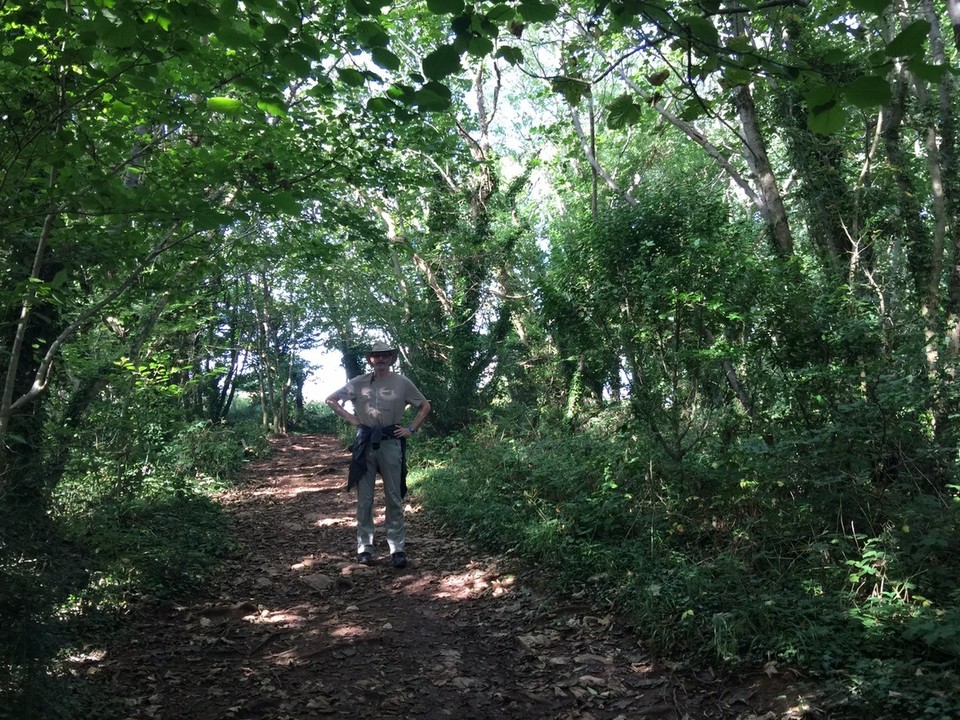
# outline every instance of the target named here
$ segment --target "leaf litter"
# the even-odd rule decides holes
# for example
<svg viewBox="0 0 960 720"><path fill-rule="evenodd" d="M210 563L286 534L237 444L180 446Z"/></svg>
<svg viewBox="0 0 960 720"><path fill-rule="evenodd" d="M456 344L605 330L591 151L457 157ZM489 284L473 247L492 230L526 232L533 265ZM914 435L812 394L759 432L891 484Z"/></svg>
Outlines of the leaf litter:
<svg viewBox="0 0 960 720"><path fill-rule="evenodd" d="M320 717L348 717L354 720L409 718L599 720L713 718L735 719L816 717L797 713L802 689L769 666L743 677L721 678L710 672L696 673L648 656L626 624L577 598L550 597L536 569L480 551L448 533L414 503L407 509L408 568L393 569L385 546L370 568L354 563L354 497L344 489L349 456L334 436L302 436L273 439L274 455L249 466L242 486L219 497L231 520L239 550L204 594L171 606L151 603L134 610L104 649L74 673L74 681L96 718L131 720L303 720ZM378 540L384 544L382 505L378 505Z"/></svg>

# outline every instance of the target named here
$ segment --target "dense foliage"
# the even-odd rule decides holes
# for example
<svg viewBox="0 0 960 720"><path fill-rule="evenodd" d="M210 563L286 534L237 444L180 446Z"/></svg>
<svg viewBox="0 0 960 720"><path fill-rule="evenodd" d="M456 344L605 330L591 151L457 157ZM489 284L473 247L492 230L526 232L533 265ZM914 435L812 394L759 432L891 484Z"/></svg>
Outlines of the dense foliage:
<svg viewBox="0 0 960 720"><path fill-rule="evenodd" d="M430 506L457 529L546 565L563 588L585 588L632 615L652 645L698 663L798 665L837 685L838 715L946 717L960 712L953 693L960 650L960 480L957 476L960 336L960 192L956 140L957 9L919 0L801 3L645 2L351 2L87 0L68 4L0 4L0 370L0 690L14 707L54 713L44 686L76 623L195 588L230 543L210 492L235 479L244 459L262 453L264 433L338 429L331 416L304 402L311 347L338 350L348 375L363 371L362 348L374 338L397 343L402 367L431 398L431 460L419 489Z"/></svg>

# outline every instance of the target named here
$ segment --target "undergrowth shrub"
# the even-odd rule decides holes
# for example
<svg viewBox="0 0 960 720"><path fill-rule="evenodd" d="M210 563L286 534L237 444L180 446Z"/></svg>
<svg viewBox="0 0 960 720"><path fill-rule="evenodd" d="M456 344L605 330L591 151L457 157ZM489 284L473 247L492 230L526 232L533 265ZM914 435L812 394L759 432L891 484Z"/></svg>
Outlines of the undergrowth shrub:
<svg viewBox="0 0 960 720"><path fill-rule="evenodd" d="M119 488L105 467L111 467L110 462L97 462L99 456L109 456L109 446L85 452L79 463L69 465L53 496L53 517L58 521L66 538L74 545L88 571L89 583L73 595L79 605L119 607L132 595L168 596L195 588L207 575L228 546L226 529L220 508L209 494L227 487L238 479L244 460L263 456L270 450L259 427L249 424L208 423L204 421L187 424L138 463L137 482Z"/></svg>
<svg viewBox="0 0 960 720"><path fill-rule="evenodd" d="M562 423L508 436L495 422L481 423L459 436L431 441L424 449L429 458L417 487L427 508L453 528L496 550L508 550L541 566L560 592L583 592L630 615L652 649L699 663L735 665L778 660L836 680L841 717L947 716L959 713L958 698L938 696L936 686L954 676L960 659L960 596L951 580L960 569L958 530L960 508L956 486L933 487L927 473L938 453L908 429L887 428L886 435L853 443L849 435L874 431L884 415L871 403L851 403L817 441L798 432L774 444L758 439L702 445L680 463L664 455L629 416L616 408L578 427ZM896 711L884 715L883 694L897 696Z"/></svg>
<svg viewBox="0 0 960 720"><path fill-rule="evenodd" d="M321 402L310 402L305 405L302 413L297 415L293 426L293 431L305 433L337 434L341 421L327 405Z"/></svg>

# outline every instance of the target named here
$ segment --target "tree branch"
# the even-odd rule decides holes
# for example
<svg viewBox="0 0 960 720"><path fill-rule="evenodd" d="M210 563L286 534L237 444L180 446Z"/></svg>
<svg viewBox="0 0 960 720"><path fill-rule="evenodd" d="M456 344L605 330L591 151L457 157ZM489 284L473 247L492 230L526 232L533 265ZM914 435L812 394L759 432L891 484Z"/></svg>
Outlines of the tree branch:
<svg viewBox="0 0 960 720"><path fill-rule="evenodd" d="M575 129L580 139L581 147L591 166L598 175L603 178L609 188L623 196L630 205L637 205L638 201L627 191L620 188L616 182L599 163L590 148L590 143L583 130L578 114L573 106L570 107L572 121Z"/></svg>
<svg viewBox="0 0 960 720"><path fill-rule="evenodd" d="M125 292L138 280L140 276L160 255L173 247L198 234L197 230L168 243L172 230L122 282L103 298L83 312L58 335L50 345L38 368L31 388L9 406L11 411L18 409L33 401L46 390L53 362L61 346L81 328L83 327L103 309ZM0 426L0 432L6 431L6 426Z"/></svg>

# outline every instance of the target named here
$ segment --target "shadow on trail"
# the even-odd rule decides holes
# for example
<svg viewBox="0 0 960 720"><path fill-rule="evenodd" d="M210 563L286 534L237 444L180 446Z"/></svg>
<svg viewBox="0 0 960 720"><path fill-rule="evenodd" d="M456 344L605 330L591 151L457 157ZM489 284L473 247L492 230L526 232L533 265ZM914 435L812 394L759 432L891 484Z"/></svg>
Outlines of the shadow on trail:
<svg viewBox="0 0 960 720"><path fill-rule="evenodd" d="M354 498L344 488L349 456L334 436L305 436L275 440L273 457L250 465L244 486L221 497L239 547L214 587L188 603L137 614L133 631L104 648L94 648L71 668L87 691L90 717L177 720L344 717L579 719L753 717L771 708L782 687L739 686L733 694L712 676L682 678L658 667L614 617L573 602L557 606L539 595L535 573L511 571L499 558L480 554L435 526L414 502L407 510L409 567L399 571L390 566L383 531L382 503L377 510L379 557L371 568L355 564Z"/></svg>

